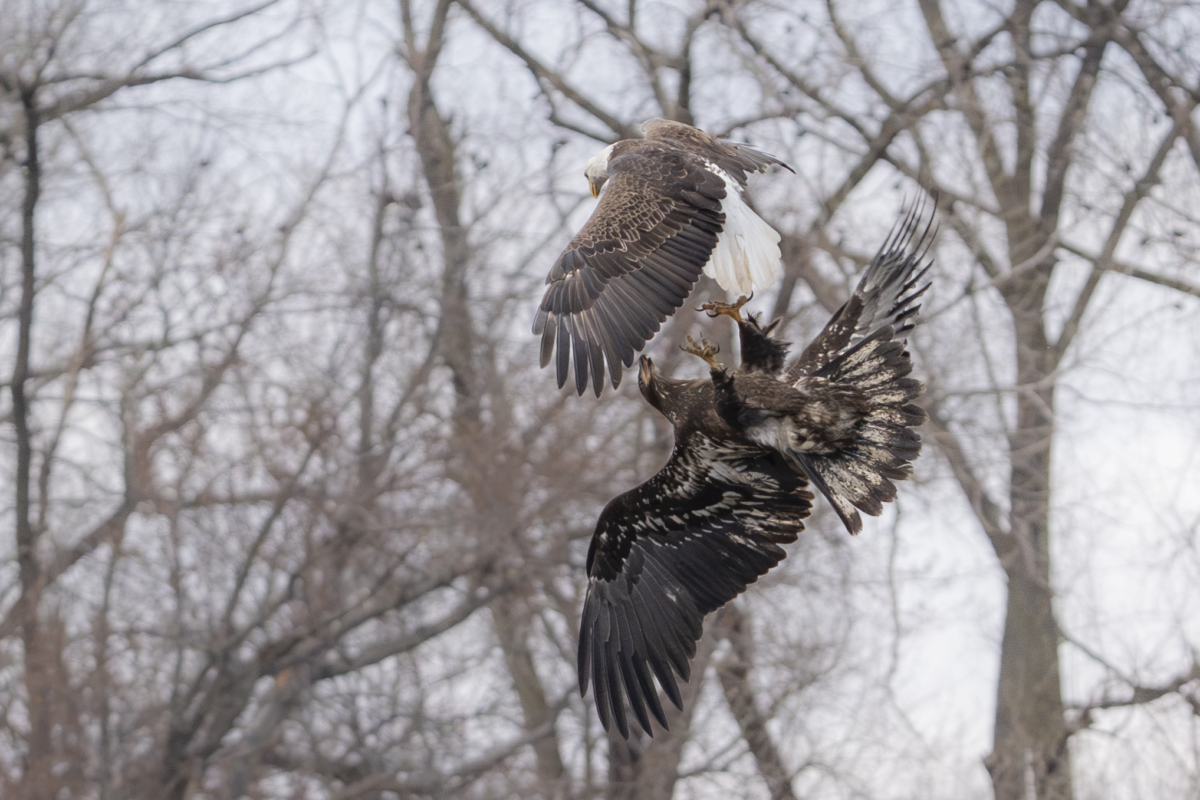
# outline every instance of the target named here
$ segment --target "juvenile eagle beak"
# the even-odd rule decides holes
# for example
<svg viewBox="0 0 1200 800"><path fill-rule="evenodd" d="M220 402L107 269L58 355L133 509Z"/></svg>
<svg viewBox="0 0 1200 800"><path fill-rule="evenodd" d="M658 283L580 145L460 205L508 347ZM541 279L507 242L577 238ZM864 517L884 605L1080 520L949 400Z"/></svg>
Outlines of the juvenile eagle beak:
<svg viewBox="0 0 1200 800"><path fill-rule="evenodd" d="M595 181L589 177L588 180L591 193L594 198L598 197L602 184Z"/></svg>
<svg viewBox="0 0 1200 800"><path fill-rule="evenodd" d="M644 385L649 386L653 375L653 364L650 358L646 356L640 356L639 381Z"/></svg>

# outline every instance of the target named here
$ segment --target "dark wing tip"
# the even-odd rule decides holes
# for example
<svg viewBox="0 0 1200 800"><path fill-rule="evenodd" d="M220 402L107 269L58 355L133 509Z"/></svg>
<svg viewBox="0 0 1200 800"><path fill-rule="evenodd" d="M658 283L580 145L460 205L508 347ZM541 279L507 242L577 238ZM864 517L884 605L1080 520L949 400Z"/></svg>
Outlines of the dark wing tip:
<svg viewBox="0 0 1200 800"><path fill-rule="evenodd" d="M565 386L570 373L574 372L574 385L577 395L583 395L590 383L596 396L601 397L605 384L605 364L607 359L611 383L615 390L622 381L621 356L617 351L609 352L604 337L608 332L598 333L592 329L593 323L584 315L547 312L535 321L535 333L540 335L539 363L543 369L554 359L556 380L560 389Z"/></svg>
<svg viewBox="0 0 1200 800"><path fill-rule="evenodd" d="M548 365L553 354L557 324L557 317L547 314L545 318L535 319L535 325L534 332L541 335L540 356L540 367L544 368ZM541 329L537 328L540 322Z"/></svg>
<svg viewBox="0 0 1200 800"><path fill-rule="evenodd" d="M682 603L662 591L661 581L667 574L658 570L659 577L650 577L643 572L630 591L625 571L611 580L594 577L590 579L581 620L577 661L577 677L582 697L590 685L600 722L606 731L614 724L622 738L629 738L628 709L643 732L653 737L652 717L664 730L669 728L665 712L658 696L655 678L673 704L682 709L682 699L675 675L677 671L685 682L688 677L688 661L695 648L693 638L702 633L701 617L687 600ZM672 591L682 594L687 590L672 580Z"/></svg>

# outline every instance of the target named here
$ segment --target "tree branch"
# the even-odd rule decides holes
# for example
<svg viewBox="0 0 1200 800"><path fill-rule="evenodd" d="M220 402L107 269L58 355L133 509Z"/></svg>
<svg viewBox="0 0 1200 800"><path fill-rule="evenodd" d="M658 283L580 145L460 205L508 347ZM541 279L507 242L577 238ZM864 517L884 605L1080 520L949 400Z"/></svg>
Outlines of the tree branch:
<svg viewBox="0 0 1200 800"><path fill-rule="evenodd" d="M1173 278L1156 274L1133 266L1127 263L1114 258L1105 259L1102 254L1096 254L1076 245L1066 242L1060 242L1059 246L1065 250L1092 262L1096 269L1117 273L1176 290L1200 298L1200 285L1193 284Z"/></svg>
<svg viewBox="0 0 1200 800"><path fill-rule="evenodd" d="M1057 360L1061 360L1079 330L1086 310L1103 274L1110 266L1113 256L1137 205L1158 182L1161 169L1182 129L1182 125L1177 121L1160 143L1157 151L1151 159L1143 175L1126 194L1121 208L1114 220L1098 261L1079 293L1057 341L1052 345Z"/></svg>
<svg viewBox="0 0 1200 800"><path fill-rule="evenodd" d="M1090 99L1094 90L1105 50L1110 40L1106 27L1104 31L1094 30L1084 46L1084 57L1067 101L1059 119L1059 123L1054 139L1046 153L1046 175L1039 216L1046 229L1056 229L1068 170L1073 160L1072 146L1077 137L1084 129L1083 124Z"/></svg>
<svg viewBox="0 0 1200 800"><path fill-rule="evenodd" d="M931 40L938 52L951 85L959 101L959 108L974 136L980 160L996 197L1004 207L1005 188L1008 178L982 102L975 90L972 80L972 67L970 58L960 53L956 46L959 38L951 33L945 21L939 0L920 0L919 5L923 13Z"/></svg>
<svg viewBox="0 0 1200 800"><path fill-rule="evenodd" d="M1016 540L1004 527L1002 510L990 496L975 474L957 437L950 431L939 402L931 399L924 405L928 415L926 425L932 428L934 441L949 464L953 473L977 518L991 542L998 557L1003 562L1015 552Z"/></svg>
<svg viewBox="0 0 1200 800"><path fill-rule="evenodd" d="M615 139L637 138L638 131L602 109L569 84L562 76L539 61L514 39L494 25L476 9L470 0L457 0L458 4L490 35L500 44L524 62L539 84L544 80L583 110L606 126L612 133Z"/></svg>
<svg viewBox="0 0 1200 800"><path fill-rule="evenodd" d="M1178 80L1173 78L1154 58L1135 31L1123 26L1116 29L1114 39L1132 58L1138 66L1149 85L1161 101L1187 143L1195 165L1200 169L1200 134L1191 117L1196 107L1198 91L1189 89ZM1171 92L1172 87L1179 87L1188 99L1180 99Z"/></svg>

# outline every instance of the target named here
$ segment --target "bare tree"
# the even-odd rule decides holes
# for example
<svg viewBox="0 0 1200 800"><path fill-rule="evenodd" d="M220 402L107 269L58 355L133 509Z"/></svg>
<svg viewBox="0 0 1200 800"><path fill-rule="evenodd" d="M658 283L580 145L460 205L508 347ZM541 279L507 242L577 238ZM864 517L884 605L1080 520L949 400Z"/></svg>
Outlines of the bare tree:
<svg viewBox="0 0 1200 800"><path fill-rule="evenodd" d="M843 275L820 268L818 254L859 269L867 252L846 247L839 218L855 193L887 172L907 177L939 193L946 237L964 248L942 250L943 268L951 272L965 250L982 276L959 298L950 293L961 277L939 287L938 302L949 309L963 303L988 305L999 317L980 334L1007 342L1012 361L993 369L991 390L1007 398L989 427L1006 466L1002 489L966 434L980 418L978 403L960 401L955 378L935 374L929 398L933 437L992 546L1008 587L996 707L994 748L987 760L997 798L1072 797L1069 740L1091 716L1067 712L1063 699L1051 553L1056 389L1101 281L1137 279L1196 295L1195 281L1153 267L1161 255L1147 252L1145 265L1118 257L1132 239L1155 239L1153 219L1161 213L1192 227L1193 217L1153 194L1170 163L1187 172L1182 181L1194 193L1197 150L1192 116L1197 91L1185 76L1195 57L1161 45L1171 11L1153 19L1122 4L1021 3L949 20L941 3L924 1L901 41L891 41L848 6L832 3L800 13L751 4L700 4L675 14L669 26L636 3L622 9L580 0L577 27L603 32L620 53L637 89L619 96L588 80L586 51L538 52L472 2L461 3L473 20L524 66L538 85L552 123L602 140L628 136L636 121L608 109L633 107L641 118L658 114L703 123L720 134L774 119L817 140L790 160L807 178L808 201L776 208L776 214L806 220L783 235L787 274L774 313L788 316L802 280L829 311L841 303ZM743 60L761 86L761 103L743 117L718 107L698 109L689 101L704 78L692 55L701 35L709 64ZM782 787L778 763L752 702L738 692L737 641L719 673L767 785ZM1119 153L1117 163L1088 139L1111 120L1128 96L1161 121L1151 127L1157 139ZM1086 269L1060 325L1049 293L1057 273ZM1128 687L1132 694L1150 699L1192 687L1194 665L1186 664L1159 689ZM914 67L889 74L885 59L897 53L920 54ZM980 359L996 359L995 346L985 338L977 345ZM931 365L947 351L935 346L927 352ZM1112 200L1089 200L1102 189ZM1166 260L1187 261L1186 250ZM1096 172L1112 179L1101 187Z"/></svg>
<svg viewBox="0 0 1200 800"><path fill-rule="evenodd" d="M269 3L186 24L102 75L71 58L85 58L83 25L101 11L82 4L33 11L24 27L6 28L15 60L0 75L6 107L5 154L22 168L3 177L23 183L16 310L7 320L15 343L11 411L17 592L7 592L0 633L21 636L23 693L6 748L21 756L3 780L21 796L182 797L218 786L234 797L281 770L344 782L396 780L395 741L413 737L426 696L408 693L381 722L398 730L378 747L382 757L363 776L327 755L303 763L304 748L281 748L282 725L324 694L315 688L364 675L363 686L395 678L370 672L460 625L516 579L469 555L474 535L442 507L451 490L421 456L436 453L444 432L430 415L432 350L422 356L419 343L437 341L403 293L419 268L411 209L378 182L363 283L331 288L305 279L315 220L339 163L357 96L348 96L323 159L273 220L257 219L222 187L232 174L217 152L162 162L178 176L152 205L125 194L136 186L119 161L104 161L102 112L120 109L116 101L174 80L219 87L283 66L306 54L294 15ZM62 185L77 163L107 210L109 229L78 256L50 232L72 215ZM518 742L418 779L439 784L476 776L527 742ZM288 327L302 313L312 327L312 341ZM348 279L361 267L344 257Z"/></svg>
<svg viewBox="0 0 1200 800"><path fill-rule="evenodd" d="M72 134L71 122L127 89L178 79L205 81L236 79L239 70L255 69L254 58L243 52L228 59L194 62L184 56L189 46L219 29L231 29L273 4L241 9L178 29L135 54L122 54L108 71L93 70L80 50L81 28L96 10L81 2L44 6L5 6L5 60L0 70L4 126L0 133L4 162L20 164L20 174L5 169L3 179L11 185L20 179L19 250L20 269L9 414L15 465L12 476L15 556L20 590L6 604L0 628L4 637L20 632L27 726L22 747L23 763L14 785L24 797L51 797L77 777L84 760L86 734L71 689L73 678L65 661L70 618L54 599L56 586L77 564L106 547L118 551L136 505L150 497L152 453L162 441L195 419L238 358L240 344L262 305L253 301L225 325L196 366L200 378L151 420L124 418L122 477L99 482L115 492L83 514L61 514L57 502L71 491L58 485L77 410L81 382L114 343L105 339L100 307L113 281L115 252L127 233L126 215L106 192L110 228L90 274L69 277L76 281L92 279L90 288L76 284L82 321L67 328L77 341L64 345L59 336L43 337L65 353L39 354L34 347L37 332L61 323L53 298L61 267L43 253L41 232L48 224L41 199L57 170L45 153L47 146L62 147L62 133Z"/></svg>
<svg viewBox="0 0 1200 800"><path fill-rule="evenodd" d="M156 13L95 2L1 5L0 128L0 448L11 536L0 540L0 793L32 797L316 796L765 797L962 796L992 783L996 798L1084 796L1083 774L1116 714L1140 714L1166 731L1195 720L1199 679L1183 620L1170 640L1179 654L1148 668L1063 610L1078 594L1051 561L1064 537L1108 546L1099 532L1075 531L1061 500L1077 481L1051 458L1078 443L1071 427L1090 353L1178 324L1121 296L1135 285L1195 308L1197 53L1171 27L1191 12L1173 6L1026 2L968 10L934 2L867 13L855 4L539 2L503 5L457 0L299 8L280 2ZM681 713L669 709L670 730L627 741L605 735L573 672L586 545L603 502L654 473L669 455L670 432L629 383L598 401L555 392L527 329L547 268L588 209L580 167L595 150L656 115L763 146L799 171L755 181L750 202L783 233L785 281L767 303L803 343L837 306L883 236L904 194L922 185L939 192L942 226L936 283L914 338L932 420L915 490L903 492L900 515L851 543L823 506L779 569L707 623ZM943 611L910 608L952 578L904 563L928 529L944 529L961 507L984 537L993 580L970 579L1003 600L992 755L960 742L940 761L922 735L933 710L903 693L921 622ZM674 346L687 332L729 335L681 310L653 346L665 369L693 374ZM947 762L969 775L965 790L925 791ZM1178 562L1189 557L1188 519L1179 518ZM1162 392L1191 398L1182 379Z"/></svg>

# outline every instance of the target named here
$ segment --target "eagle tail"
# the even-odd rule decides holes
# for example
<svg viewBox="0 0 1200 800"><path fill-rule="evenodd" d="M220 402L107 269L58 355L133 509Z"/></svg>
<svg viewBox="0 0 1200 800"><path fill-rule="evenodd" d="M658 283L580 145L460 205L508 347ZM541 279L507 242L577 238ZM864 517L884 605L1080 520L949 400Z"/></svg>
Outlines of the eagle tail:
<svg viewBox="0 0 1200 800"><path fill-rule="evenodd" d="M912 369L911 359L902 342L893 340L894 329L885 325L819 371L818 375L836 384L852 386L860 392L867 405L865 417L859 425L857 437L851 445L827 454L799 451L790 447L784 449L789 460L799 464L829 501L852 535L860 531L862 522L855 508L873 516L881 514L883 503L896 499L897 491L893 482L911 476L911 463L922 449L920 437L912 428L923 423L927 414L912 402L925 390L921 382L908 376Z"/></svg>
<svg viewBox="0 0 1200 800"><path fill-rule="evenodd" d="M865 272L849 300L836 312L822 331L804 350L787 372L791 381L817 373L850 347L889 325L894 339L904 340L915 324L919 301L931 284L925 279L932 262L922 263L927 257L935 236L933 209L928 208L923 197L912 204L893 229Z"/></svg>
<svg viewBox="0 0 1200 800"><path fill-rule="evenodd" d="M722 208L725 218L716 246L703 271L733 296L750 294L756 289L765 289L775 285L782 270L779 234L746 204L733 180L723 175L726 182L726 196L722 201Z"/></svg>

